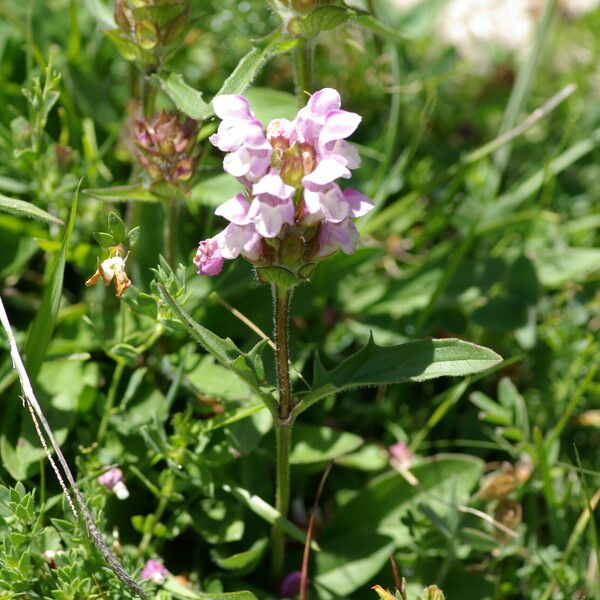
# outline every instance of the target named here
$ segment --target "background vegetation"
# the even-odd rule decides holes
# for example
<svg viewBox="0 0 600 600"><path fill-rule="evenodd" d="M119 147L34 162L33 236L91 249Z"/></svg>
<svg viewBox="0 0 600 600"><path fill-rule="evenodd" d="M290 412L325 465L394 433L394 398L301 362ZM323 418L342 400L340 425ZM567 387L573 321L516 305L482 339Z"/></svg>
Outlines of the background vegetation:
<svg viewBox="0 0 600 600"><path fill-rule="evenodd" d="M538 35L523 57L495 54L482 69L438 41L435 24L442 3L428 0L404 13L383 0L356 6L316 38L313 89L338 88L346 106L364 117L355 137L364 160L353 184L376 201L376 209L359 223L363 242L354 256L339 254L320 264L309 285L299 286L292 301L291 348L295 372L310 378L315 350L329 367L362 346L372 334L380 346L428 336L461 338L494 348L506 361L486 376L362 389L330 398L308 410L294 432L287 573L301 569L304 533L324 467L334 460L316 515L315 538L320 548L310 556L310 598L375 598L371 585L394 588L388 555L393 554L413 599L430 583L454 600L600 598L597 531L590 511L600 499L599 252L600 126L600 11L571 19L551 2L537 19ZM40 401L103 534L128 571L137 577L148 557L162 560L172 576L160 587L145 583L150 594L163 598L252 598L224 593L247 589L258 598L280 598L279 581L271 581L267 553L273 498L273 435L270 416L244 382L193 343L163 300L155 280L165 281L197 321L248 351L261 339L234 311L271 334L270 291L257 283L249 264L235 260L219 278L197 277L191 262L197 243L220 228L213 209L232 194L231 178L222 174L222 155L206 142L218 123L207 118L196 132L197 169L183 191L152 187L135 158L131 131L147 86L157 88L155 110L181 108L186 96L169 86L169 73L178 73L208 101L254 46L265 60L247 93L259 119L295 114L293 61L284 38L264 38L282 26L271 6L258 0L191 1L190 28L167 66L158 69L163 85L123 58L110 35L113 6L97 0L0 1L0 291ZM23 404L10 357L6 350L0 357L0 598L128 598L130 593L113 575L69 511ZM123 236L119 219L106 220L110 210L139 231L126 263L132 285L119 300L111 287L83 285L107 254L92 235L101 231ZM162 234L172 197L177 197L174 259L185 267L174 272L159 257L168 253ZM120 466L130 497L120 501L96 480L106 465ZM534 110L553 98L538 117L514 131ZM275 380L269 348L264 351L268 380Z"/></svg>

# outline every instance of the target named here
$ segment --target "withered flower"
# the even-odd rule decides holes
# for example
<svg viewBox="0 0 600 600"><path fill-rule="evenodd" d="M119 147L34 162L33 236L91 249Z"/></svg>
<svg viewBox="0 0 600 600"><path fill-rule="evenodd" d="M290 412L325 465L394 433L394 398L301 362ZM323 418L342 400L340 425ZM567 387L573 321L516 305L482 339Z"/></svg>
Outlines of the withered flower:
<svg viewBox="0 0 600 600"><path fill-rule="evenodd" d="M128 287L132 286L125 270L125 264L129 254L125 254L125 247L120 244L109 249L109 257L101 262L98 258L98 268L94 274L84 283L88 287L94 285L101 277L106 287L114 280L116 296L120 298Z"/></svg>
<svg viewBox="0 0 600 600"><path fill-rule="evenodd" d="M197 127L197 122L189 118L181 123L176 115L162 111L152 120L140 119L135 124L136 159L154 182L162 181L175 184L189 180L193 174L196 160L192 155Z"/></svg>

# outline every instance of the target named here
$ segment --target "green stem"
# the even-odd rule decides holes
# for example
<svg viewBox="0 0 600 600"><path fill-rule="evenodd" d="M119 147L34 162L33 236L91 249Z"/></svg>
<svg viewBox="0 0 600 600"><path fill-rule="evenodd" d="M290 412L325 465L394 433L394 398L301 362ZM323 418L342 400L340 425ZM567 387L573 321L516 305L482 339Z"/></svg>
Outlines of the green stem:
<svg viewBox="0 0 600 600"><path fill-rule="evenodd" d="M166 259L169 265L174 268L176 265L176 246L177 224L178 205L176 199L170 199L165 202L166 219L165 220L165 245Z"/></svg>
<svg viewBox="0 0 600 600"><path fill-rule="evenodd" d="M101 421L99 426L96 440L98 444L102 441L107 429L109 419L112 413L118 389L125 367L125 362L118 362L115 369L107 396Z"/></svg>
<svg viewBox="0 0 600 600"><path fill-rule="evenodd" d="M149 531L145 532L139 546L140 553L143 553L147 550L152 540L154 528L157 523L159 523L168 505L170 497L171 496L174 484L174 475L169 471L167 479L161 491L161 496L159 502L155 511L152 526Z"/></svg>
<svg viewBox="0 0 600 600"><path fill-rule="evenodd" d="M142 100L144 117L147 119L151 119L154 115L156 95L157 95L157 86L151 78L151 72L143 76L143 96Z"/></svg>
<svg viewBox="0 0 600 600"><path fill-rule="evenodd" d="M291 294L291 289L274 283L273 287L276 354L276 362L279 392L279 404L278 417L275 422L276 446L276 492L275 507L282 517L287 517L290 499L290 466L289 459L293 421L291 417L291 391L289 371L289 309ZM272 570L274 578L277 582L281 579L284 570L285 550L285 540L283 530L275 524L272 531Z"/></svg>
<svg viewBox="0 0 600 600"><path fill-rule="evenodd" d="M290 469L289 458L291 443L292 423L284 424L276 423L275 431L276 437L276 493L275 508L283 517L287 517L290 499ZM285 552L285 539L284 532L280 527L275 524L272 531L272 566L273 576L276 582L280 581L283 575L284 570Z"/></svg>
<svg viewBox="0 0 600 600"><path fill-rule="evenodd" d="M295 90L299 106L302 107L306 103L305 92L309 91L310 81L310 60L307 60L311 55L308 47L307 40L303 38L299 38L296 46L293 51L294 59L294 68Z"/></svg>

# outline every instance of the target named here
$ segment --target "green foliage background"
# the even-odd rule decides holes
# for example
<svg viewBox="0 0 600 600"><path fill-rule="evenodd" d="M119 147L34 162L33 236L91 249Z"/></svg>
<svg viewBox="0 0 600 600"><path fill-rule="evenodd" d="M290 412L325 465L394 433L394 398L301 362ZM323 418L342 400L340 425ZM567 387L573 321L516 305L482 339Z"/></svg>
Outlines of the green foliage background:
<svg viewBox="0 0 600 600"><path fill-rule="evenodd" d="M428 336L461 338L495 349L506 361L487 375L366 388L330 395L306 411L295 431L287 571L300 570L304 532L321 474L328 460L335 460L317 515L316 549L310 555L311 598L375 598L371 585L393 586L388 556L393 552L413 596L434 582L455 600L600 598L595 527L587 506L599 500L600 377L599 213L600 167L600 11L572 21L557 11L539 37L521 106L511 114L506 105L524 67L503 55L483 74L437 43L432 26L439 2L428 1L402 17L383 1L371 3L377 22L360 13L318 36L313 87L337 87L347 108L364 116L355 137L364 161L353 185L376 200L376 211L361 222L362 244L354 256L337 255L319 265L310 284L299 287L293 297L291 354L295 371L312 380L315 351L328 371L370 340L384 347ZM188 196L180 198L176 253L185 267L173 273L162 263L164 207L151 199L126 137L140 78L104 33L113 8L99 0L0 1L0 290L40 400L105 536L130 572L138 575L146 558L161 557L178 580L171 578L162 589L145 585L158 598L279 598L279 582L270 581L267 538L273 519L273 435L271 419L254 388L191 341L156 282L161 282L195 320L248 353L261 339L226 307L231 305L269 334L272 326L270 291L257 283L251 267L239 259L217 278L196 277L191 262L197 243L220 228L213 209L236 190L221 168L222 156L206 142L217 123L206 119L197 136L204 155ZM22 402L8 351L0 356L0 546L0 598L129 598L69 513ZM281 23L264 1L192 2L191 29L167 67L210 100L254 44L262 51ZM140 225L138 242L126 263L133 285L119 301L110 288L83 286L104 255L92 234L105 229L109 209L119 213L128 226ZM259 119L293 115L296 109L290 53L285 43L266 53L247 94ZM501 538L490 521L497 503L478 494L486 471L501 470L502 462L531 466L531 473L509 495L523 513L515 537ZM474 159L471 153L497 137L503 118L513 126L570 83L577 90L513 142L506 166L497 151ZM131 498L119 502L95 481L105 465L118 464L124 472ZM401 441L415 454L411 470L418 487L392 467L386 448ZM172 110L185 100L172 91L158 93L156 105ZM268 382L276 381L269 347L261 349ZM41 555L46 550L63 550L52 570ZM72 198L83 177L76 213Z"/></svg>

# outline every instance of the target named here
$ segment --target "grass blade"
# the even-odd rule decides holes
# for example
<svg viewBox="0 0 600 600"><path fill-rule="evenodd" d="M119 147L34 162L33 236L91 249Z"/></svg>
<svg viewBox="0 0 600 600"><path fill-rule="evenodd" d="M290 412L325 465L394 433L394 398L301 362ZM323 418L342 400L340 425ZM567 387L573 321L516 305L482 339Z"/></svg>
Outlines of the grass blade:
<svg viewBox="0 0 600 600"><path fill-rule="evenodd" d="M25 348L27 360L27 367L31 378L35 379L44 360L54 328L61 300L67 252L74 226L81 184L81 180L74 194L67 227L64 233L60 251L56 256L52 264L43 297L41 306L29 331Z"/></svg>

